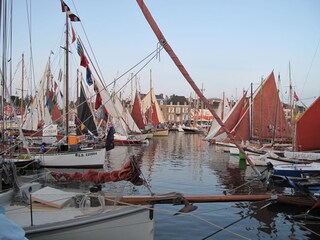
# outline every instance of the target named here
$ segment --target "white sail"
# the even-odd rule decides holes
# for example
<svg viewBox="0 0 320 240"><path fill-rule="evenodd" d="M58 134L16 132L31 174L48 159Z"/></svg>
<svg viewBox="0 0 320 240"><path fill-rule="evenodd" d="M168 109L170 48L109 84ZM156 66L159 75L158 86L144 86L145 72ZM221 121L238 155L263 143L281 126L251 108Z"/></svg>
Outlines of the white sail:
<svg viewBox="0 0 320 240"><path fill-rule="evenodd" d="M50 122L52 122L48 109L46 106L46 94L50 83L49 80L51 76L50 75L50 57L46 65L45 70L42 76L39 87L34 99L26 110L24 118L25 120L22 126L22 129L35 131L37 130L39 121Z"/></svg>
<svg viewBox="0 0 320 240"><path fill-rule="evenodd" d="M151 102L155 104L156 109L159 122L161 123L165 123L164 117L159 105L156 99L156 97L153 88L151 88L151 89L147 94L141 101L141 108L143 113L144 113L148 110L147 109L151 107Z"/></svg>
<svg viewBox="0 0 320 240"><path fill-rule="evenodd" d="M102 86L102 85L99 81L95 80L96 87L100 94L101 95L102 103L106 109L109 115L110 114L112 117L112 122L114 127L117 132L123 135L128 135L128 132L122 117L121 111L118 111L118 110L115 105L108 90Z"/></svg>

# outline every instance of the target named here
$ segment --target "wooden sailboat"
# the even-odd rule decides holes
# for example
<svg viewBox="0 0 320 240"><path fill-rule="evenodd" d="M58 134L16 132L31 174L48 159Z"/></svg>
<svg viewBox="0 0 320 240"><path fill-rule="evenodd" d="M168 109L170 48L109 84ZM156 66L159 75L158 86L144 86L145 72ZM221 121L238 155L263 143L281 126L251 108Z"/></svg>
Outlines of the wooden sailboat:
<svg viewBox="0 0 320 240"><path fill-rule="evenodd" d="M229 129L234 129L234 128L241 119L242 118L245 111L245 106L247 102L246 96L247 92L244 92L243 96L237 101L235 105L225 117L223 122L225 126ZM226 140L227 138L227 134L225 133L220 125L219 125L214 128L211 128L209 132L205 138L205 140L209 141L210 143L222 145L228 147L235 147L235 145ZM249 127L247 130L249 131Z"/></svg>
<svg viewBox="0 0 320 240"><path fill-rule="evenodd" d="M147 124L147 128L152 132L154 136L168 136L169 132L169 130L165 124L165 121L161 110L156 98L153 87L152 88L151 69L150 71L150 91L144 97L141 101L142 105L142 111L143 113L144 111Z"/></svg>
<svg viewBox="0 0 320 240"><path fill-rule="evenodd" d="M66 62L65 75L65 92L66 90L65 99L65 136L58 145L56 151L47 151L36 154L40 160L40 165L44 167L81 168L90 167L103 168L105 160L105 148L97 148L94 143L89 145L81 143L78 136L70 135L69 124L69 75L69 66L68 62L69 56L69 19L72 21L79 21L78 18L72 18L67 10L66 12L66 32L65 55ZM84 91L82 86L80 100L82 101L79 105L78 111L81 116L80 122L94 135L97 136L97 132L95 124L93 120L92 113L88 107L86 98L84 95ZM83 135L79 138L82 139Z"/></svg>
<svg viewBox="0 0 320 240"><path fill-rule="evenodd" d="M276 143L291 143L291 129L285 115L278 93L273 72L262 82L262 83L259 87L253 94L252 99L246 99L246 94L241 98L227 117L224 123L234 134L234 139L240 143L248 144L251 143L263 144L270 143L274 145ZM222 127L218 127L210 132L206 138L206 140L221 140L228 141L226 134L223 135Z"/></svg>

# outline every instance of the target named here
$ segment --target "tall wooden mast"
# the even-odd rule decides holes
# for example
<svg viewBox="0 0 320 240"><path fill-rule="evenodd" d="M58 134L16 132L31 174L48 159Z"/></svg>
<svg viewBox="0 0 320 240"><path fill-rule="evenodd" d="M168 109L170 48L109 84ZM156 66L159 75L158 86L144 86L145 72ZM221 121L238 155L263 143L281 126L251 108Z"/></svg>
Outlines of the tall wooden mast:
<svg viewBox="0 0 320 240"><path fill-rule="evenodd" d="M66 37L65 56L66 67L65 72L65 98L66 96L65 103L65 118L66 124L65 122L66 129L66 133L67 139L68 141L69 127L69 93L68 95L69 89L69 62L68 64L69 58L69 45L68 34L69 30L68 21L68 12L66 12Z"/></svg>
<svg viewBox="0 0 320 240"><path fill-rule="evenodd" d="M21 108L20 113L21 119L21 123L23 123L23 114L24 98L24 93L23 95L24 89L24 54L22 54L22 85L21 89L22 87L21 94Z"/></svg>

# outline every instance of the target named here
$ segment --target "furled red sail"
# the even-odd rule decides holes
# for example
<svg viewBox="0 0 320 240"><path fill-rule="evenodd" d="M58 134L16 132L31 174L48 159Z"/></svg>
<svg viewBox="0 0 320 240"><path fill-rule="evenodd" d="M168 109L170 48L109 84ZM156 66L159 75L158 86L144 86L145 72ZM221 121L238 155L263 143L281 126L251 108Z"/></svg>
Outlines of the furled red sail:
<svg viewBox="0 0 320 240"><path fill-rule="evenodd" d="M95 184L100 184L108 182L126 181L130 181L133 185L139 186L143 184L144 182L142 178L140 178L140 170L135 161L135 157L133 155L132 158L126 163L122 169L109 172L99 172L91 169L84 173L83 174L78 172L71 174L67 173L63 173L53 172L51 174L54 178L54 179L58 181L64 178L68 181L72 181L91 182Z"/></svg>

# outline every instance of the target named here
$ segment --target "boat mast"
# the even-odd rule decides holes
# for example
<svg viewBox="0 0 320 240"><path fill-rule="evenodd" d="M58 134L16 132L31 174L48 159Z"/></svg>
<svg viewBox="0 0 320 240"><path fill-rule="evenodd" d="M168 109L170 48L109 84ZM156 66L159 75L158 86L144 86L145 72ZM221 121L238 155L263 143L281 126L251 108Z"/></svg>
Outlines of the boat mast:
<svg viewBox="0 0 320 240"><path fill-rule="evenodd" d="M66 12L66 37L65 56L65 63L66 61L65 70L65 93L66 98L65 103L66 104L65 109L65 117L66 125L65 123L66 129L66 133L67 141L68 143L69 124L69 93L68 95L69 89L69 62L68 64L69 56L69 45L68 34L69 30L68 23L68 12Z"/></svg>
<svg viewBox="0 0 320 240"><path fill-rule="evenodd" d="M152 126L153 126L152 117L153 108L152 105L152 87L153 89L152 84L152 71L150 68L150 106L149 117L149 121Z"/></svg>
<svg viewBox="0 0 320 240"><path fill-rule="evenodd" d="M7 64L7 1L1 1L1 8L0 10L2 15L2 19L0 20L3 20L2 25L2 51L2 92L1 105L2 125L2 142L4 143L4 105L5 87L5 83L6 85L5 79L7 75L7 70L6 72L7 67L6 62ZM3 151L5 145L3 144Z"/></svg>
<svg viewBox="0 0 320 240"><path fill-rule="evenodd" d="M277 124L278 120L277 122L278 114L278 108L280 103L277 101L275 108L275 112L276 110L275 114L274 125L273 133L272 146L275 142L276 134ZM279 87L281 82L280 78L280 74L278 74L278 82L277 99L279 99ZM282 137L280 133L279 139L280 138Z"/></svg>
<svg viewBox="0 0 320 240"><path fill-rule="evenodd" d="M249 139L252 139L253 137L253 83L251 83L251 85L250 92L251 90L250 99L250 121L249 128L250 134Z"/></svg>
<svg viewBox="0 0 320 240"><path fill-rule="evenodd" d="M24 87L24 54L22 54L22 83L21 98L21 108L20 113L21 119L21 123L23 123L23 111L24 101L23 103L24 99L24 93L23 95Z"/></svg>
<svg viewBox="0 0 320 240"><path fill-rule="evenodd" d="M289 60L289 93L290 111L290 120L292 131L292 150L294 150L295 146L295 130L296 124L295 126L294 112L293 95L292 83L291 74L291 65Z"/></svg>

